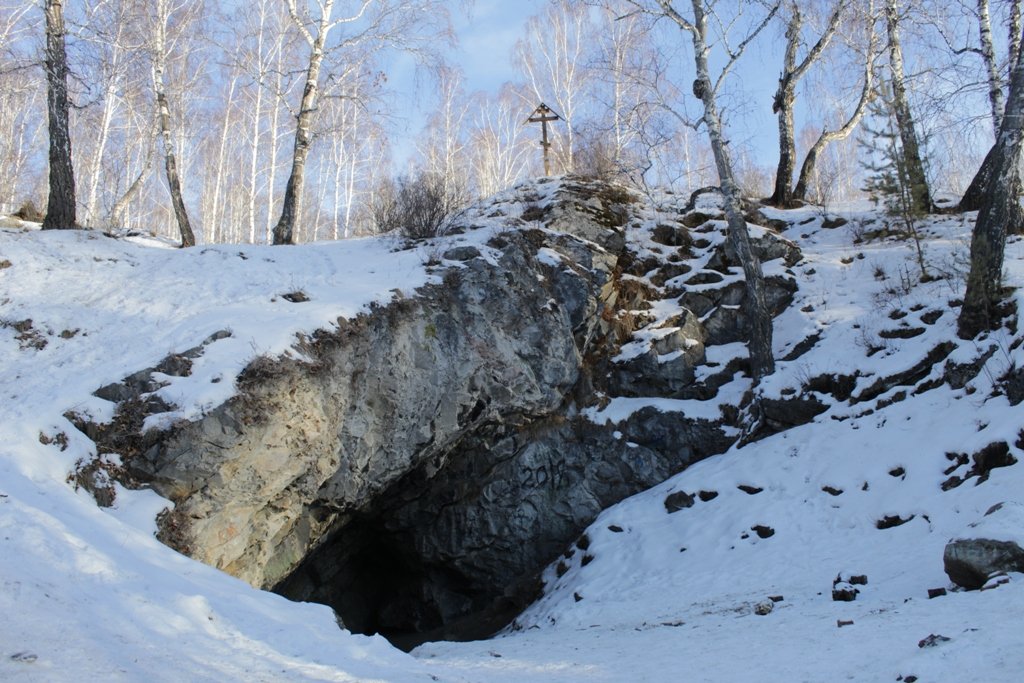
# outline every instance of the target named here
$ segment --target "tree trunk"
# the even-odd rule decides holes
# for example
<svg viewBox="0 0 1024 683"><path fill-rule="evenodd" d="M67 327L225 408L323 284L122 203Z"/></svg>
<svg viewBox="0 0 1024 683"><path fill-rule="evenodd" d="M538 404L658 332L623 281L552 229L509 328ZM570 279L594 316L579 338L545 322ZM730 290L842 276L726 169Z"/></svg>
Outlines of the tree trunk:
<svg viewBox="0 0 1024 683"><path fill-rule="evenodd" d="M999 177L1000 171L998 165L1000 161L997 152L997 145L993 145L987 153L983 161L958 205L957 210L961 212L980 210L987 201L987 190ZM1024 208L1015 205L1012 209L1014 214L1008 227L1009 232L1020 232L1024 227ZM1024 191L1024 180L1018 175L1014 180L1015 185L1013 190L1019 197Z"/></svg>
<svg viewBox="0 0 1024 683"><path fill-rule="evenodd" d="M317 34L313 36L307 31L298 16L293 0L288 5L293 20L302 30L311 49L305 84L297 118L291 173L287 182L280 217L273 231L273 245L292 244L296 220L300 211L304 184L305 165L312 141L311 125L317 97L319 73L324 56L324 47L330 27L330 20L334 0L326 0L323 6Z"/></svg>
<svg viewBox="0 0 1024 683"><path fill-rule="evenodd" d="M806 73L811 65L820 57L838 28L842 14L848 3L844 0L836 0L833 10L819 39L808 51L803 60L797 63L797 54L802 38L801 32L803 21L798 2L789 2L790 19L787 25L783 70L779 80L779 85L773 100L773 112L778 115L780 153L775 179L775 187L769 202L775 206L785 208L793 206L796 198L792 183L796 160L796 146L794 128L794 106L797 83ZM817 155L811 163L812 171Z"/></svg>
<svg viewBox="0 0 1024 683"><path fill-rule="evenodd" d="M195 246L196 242L190 223L184 201L178 172L171 127L171 118L167 96L164 75L167 56L167 45L166 34L170 11L162 0L156 7L156 23L154 39L152 73L158 128L163 147L166 177L174 214L181 236L183 248Z"/></svg>
<svg viewBox="0 0 1024 683"><path fill-rule="evenodd" d="M794 193L792 189L792 180L795 166L796 148L794 129L794 117L793 106L795 99L795 88L787 83L780 83L779 90L776 94L775 102L779 105L778 116L780 154L776 173L774 191L769 200L770 205L782 208L788 208L794 205Z"/></svg>
<svg viewBox="0 0 1024 683"><path fill-rule="evenodd" d="M208 240L224 242L230 241L231 237L225 238L224 231L226 227L230 236L235 234L235 226L228 220L227 211L223 210L221 199L224 181L228 138L231 134L232 124L231 114L234 107L234 98L238 77L234 76L229 85L224 112L224 119L220 128L220 137L214 172L213 194L211 203L209 207L202 207L201 212L204 218L203 224L208 227L206 234ZM221 232L218 240L218 231Z"/></svg>
<svg viewBox="0 0 1024 683"><path fill-rule="evenodd" d="M146 157L145 164L136 177L126 190L124 194L117 200L110 211L107 223L112 227L122 227L122 217L125 210L129 203L137 196L141 189L144 181L150 170L152 165L152 140L150 143L150 150Z"/></svg>
<svg viewBox="0 0 1024 683"><path fill-rule="evenodd" d="M160 127L164 150L166 177L176 221L181 235L182 247L190 247L195 246L196 242L185 207L170 128L170 113L165 93L157 93L157 105L159 113Z"/></svg>
<svg viewBox="0 0 1024 683"><path fill-rule="evenodd" d="M1010 13L1008 31L1008 47L1009 63L1008 68L1011 74L1015 69L1017 60L1021 52L1022 30L1022 6L1024 3L1022 0L1010 0Z"/></svg>
<svg viewBox="0 0 1024 683"><path fill-rule="evenodd" d="M981 209L987 189L993 182L993 176L997 174L996 144L987 154L964 194L958 206L958 211L975 211ZM992 75L992 64L995 60L990 28L986 37L984 26L988 18L988 0L979 0L979 20L982 26L982 44L986 65L989 70L990 100L996 134L1000 132L1002 111L1005 106L1002 102L1002 91L1000 87L998 74ZM1013 0L1010 4L1009 35L1009 70L1013 73L1020 53L1022 25L1020 0ZM1011 229L1017 229L1024 219L1021 211L1011 224ZM1015 191L1019 194L1022 189L1022 180L1018 177ZM1000 105L997 116L997 100Z"/></svg>
<svg viewBox="0 0 1024 683"><path fill-rule="evenodd" d="M103 170L102 163L108 140L115 107L115 100L117 85L117 77L113 75L105 90L103 108L97 135L97 143L90 166L87 197L85 205L85 219L86 225L95 225L99 223L97 206L99 198L99 189Z"/></svg>
<svg viewBox="0 0 1024 683"><path fill-rule="evenodd" d="M982 57L986 68L989 92L989 98L994 131L998 134L1005 105L1000 74L992 38L991 21L988 0L978 0L978 13L979 33Z"/></svg>
<svg viewBox="0 0 1024 683"><path fill-rule="evenodd" d="M267 145L269 149L269 158L267 166L267 199L265 233L265 243L271 244L274 224L273 219L274 214L279 142L280 136L280 123L281 104L275 96L273 102L271 120L269 125L268 132L270 139ZM276 77L274 88L274 93L281 93L283 89L283 57L284 49L277 48Z"/></svg>
<svg viewBox="0 0 1024 683"><path fill-rule="evenodd" d="M42 224L42 229L68 229L76 227L76 210L75 181L72 163L72 153L69 129L69 107L67 83L68 69L65 42L65 30L63 0L47 0L44 7L46 27L45 67L47 79L47 99L49 142L49 192L46 215Z"/></svg>
<svg viewBox="0 0 1024 683"><path fill-rule="evenodd" d="M824 130L808 152L802 165L797 184L793 194L792 201L806 202L810 182L815 173L817 160L827 146L832 142L846 139L856 129L874 96L874 67L875 41L873 28L869 28L870 36L865 65L864 82L859 100L854 110L843 126L835 131Z"/></svg>
<svg viewBox="0 0 1024 683"><path fill-rule="evenodd" d="M887 0L885 10L889 47L890 70L892 75L893 107L902 147L902 154L910 187L913 212L928 213L932 207L930 190L921 155L919 143L907 95L899 28L898 0Z"/></svg>
<svg viewBox="0 0 1024 683"><path fill-rule="evenodd" d="M755 383L774 372L775 367L772 348L773 331L771 315L767 306L764 289L764 280L760 260L753 251L742 210L740 192L733 173L724 138L713 87L711 83L706 40L707 20L701 0L692 0L695 17L695 30L692 31L698 82L694 84L704 107L703 120L707 128L724 198L724 207L728 228L727 238L744 270L746 294L743 305L748 327L748 349L752 376Z"/></svg>
<svg viewBox="0 0 1024 683"><path fill-rule="evenodd" d="M312 105L315 101L317 84L311 75L307 80L297 120L291 172L288 179L283 199L281 214L273 232L273 245L292 244L296 220L301 203L304 186L305 165L311 142L310 130ZM314 69L312 61L309 70L311 74Z"/></svg>
<svg viewBox="0 0 1024 683"><path fill-rule="evenodd" d="M961 199L957 209L961 211L975 211L980 209L985 200L987 189L992 185L994 173L997 173L996 167L997 161L997 145L993 145L983 159L982 163Z"/></svg>
<svg viewBox="0 0 1024 683"><path fill-rule="evenodd" d="M769 201L774 206L786 208L793 204L792 180L795 166L796 146L794 129L795 127L793 109L795 98L795 84L796 55L799 44L802 16L798 8L794 3L786 34L787 40L782 73L779 79L779 85L773 101L773 112L778 115L779 138L779 159L775 179L774 191Z"/></svg>
<svg viewBox="0 0 1024 683"><path fill-rule="evenodd" d="M971 244L971 265L964 301L958 321L958 335L964 339L971 339L984 330L991 329L1000 322L1001 282L1007 229L1019 213L1020 158L1024 131L1024 64L1018 51L1016 56L1010 84L1009 99L997 140L989 154L992 172L983 197Z"/></svg>

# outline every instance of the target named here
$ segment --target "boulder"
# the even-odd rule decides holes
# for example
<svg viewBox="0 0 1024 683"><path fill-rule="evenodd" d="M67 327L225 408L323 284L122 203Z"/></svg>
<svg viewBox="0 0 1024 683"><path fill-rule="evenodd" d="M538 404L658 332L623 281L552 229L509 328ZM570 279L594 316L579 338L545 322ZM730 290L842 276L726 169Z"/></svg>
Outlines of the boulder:
<svg viewBox="0 0 1024 683"><path fill-rule="evenodd" d="M1024 572L1024 505L1012 502L998 504L989 509L981 520L970 525L963 535L953 539L946 545L943 558L945 572L955 584L968 589L980 589L988 580L991 575L998 572Z"/></svg>

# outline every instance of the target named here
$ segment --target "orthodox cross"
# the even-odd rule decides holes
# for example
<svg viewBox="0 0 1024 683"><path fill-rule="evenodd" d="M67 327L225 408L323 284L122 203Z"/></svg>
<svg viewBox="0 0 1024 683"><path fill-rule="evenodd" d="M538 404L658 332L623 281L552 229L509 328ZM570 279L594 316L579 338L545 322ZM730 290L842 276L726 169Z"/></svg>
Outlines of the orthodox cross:
<svg viewBox="0 0 1024 683"><path fill-rule="evenodd" d="M550 169L549 150L552 144L548 138L548 122L562 120L562 118L545 104L541 103L530 115L526 121L528 123L541 123L542 129L542 138L540 144L543 150L544 168L545 176L550 176Z"/></svg>

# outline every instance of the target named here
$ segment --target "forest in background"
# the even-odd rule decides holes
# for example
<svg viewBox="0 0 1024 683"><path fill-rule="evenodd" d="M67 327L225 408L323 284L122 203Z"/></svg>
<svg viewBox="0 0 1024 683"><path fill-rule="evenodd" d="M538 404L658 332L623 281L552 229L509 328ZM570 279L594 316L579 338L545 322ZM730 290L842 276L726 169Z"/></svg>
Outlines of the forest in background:
<svg viewBox="0 0 1024 683"><path fill-rule="evenodd" d="M156 91L164 92L171 124L167 127L189 214L201 242L268 242L281 213L300 114L308 110L309 140L305 187L298 197L294 241L336 239L377 230L373 208L403 174L429 173L465 199L486 196L542 171L537 128L523 123L539 102L546 102L564 119L552 128L555 173L574 172L616 178L637 187L661 186L684 192L719 182L693 90L695 76L689 43L656 2L553 0L532 20L511 55L494 54L494 60L512 60L520 76L489 91L467 91L459 65L449 58L455 37L449 13L471 6L430 0L368 0L364 2L269 0L233 4L205 0L97 0L65 3L70 120L79 225L135 229L176 238L178 229L168 189ZM1020 0L818 0L780 3L744 59L728 64L730 29L766 16L760 2L709 2L719 26L718 67L731 67L718 94L738 182L749 197L778 194L776 177L793 186L811 149L818 160L804 190L806 200L823 203L859 197L897 113L892 104L893 67L885 9L895 6L905 62L901 69L933 193L962 193L992 142L1020 29ZM0 212L46 206L48 172L43 4L37 0L0 0L0 166ZM399 113L414 107L394 95L390 75L411 57L417 64L430 112L411 150L403 141ZM316 104L304 111L302 100L315 39L327 26ZM788 116L793 153L784 165L785 131Z"/></svg>

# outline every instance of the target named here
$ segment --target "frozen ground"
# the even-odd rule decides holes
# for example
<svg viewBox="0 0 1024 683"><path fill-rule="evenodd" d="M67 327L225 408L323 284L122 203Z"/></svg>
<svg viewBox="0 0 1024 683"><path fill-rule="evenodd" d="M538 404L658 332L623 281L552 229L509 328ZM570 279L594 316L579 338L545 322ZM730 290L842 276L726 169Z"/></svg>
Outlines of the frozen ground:
<svg viewBox="0 0 1024 683"><path fill-rule="evenodd" d="M1019 461L1024 412L992 389L1007 367L1024 363L1009 331L977 344L957 341L951 301L961 296L970 222L953 216L926 225L926 258L941 279L921 286L910 244L891 240L853 241L878 225L864 207L850 207L847 226L825 230L817 210L777 213L796 224L786 234L803 248L806 259L793 269L801 285L796 304L776 321L776 348L781 358L812 333L821 339L809 352L780 366L763 391L774 398L820 374L859 374L852 396L867 396L876 380L906 371L942 342L958 342L949 359L968 363L992 345L996 350L976 380L959 390L938 382L944 363L925 377L857 403L820 396L830 407L813 422L713 458L603 513L560 569L549 568L547 593L506 633L482 643L429 643L407 656L379 640L337 630L329 608L287 602L181 556L153 540L154 514L167 504L150 493L120 491L114 508L102 509L66 482L78 459L91 455L92 444L62 416L70 410L103 418L111 408L91 392L226 329L232 336L211 342L188 378L171 378L161 394L182 408L176 417L192 417L227 397L237 373L254 355L286 353L296 332L312 330L418 287L432 277L423 264L437 257L437 247L395 252L395 240L365 240L286 248L214 247L183 251L85 232L49 233L13 228L0 230L0 614L0 680L249 681L900 681L1020 681L1024 667L1024 575L994 590L927 597L928 588L951 587L942 569L942 548L997 501L1024 501L1024 465L1004 467L944 492L939 485L955 473L947 453L970 453L1004 440ZM868 576L855 602L832 602L832 582L838 574ZM1024 286L1024 244L1014 238L1007 248L1009 283ZM663 499L676 490L704 495L691 507L669 515ZM640 406L620 401L591 419L619 416ZM665 404L663 409L707 412L709 405ZM911 518L903 525L879 530L880 518ZM772 596L782 598L766 616L754 611ZM932 633L950 638L933 647L918 647ZM489 228L456 238L481 244ZM311 301L294 304L283 295L302 291Z"/></svg>

